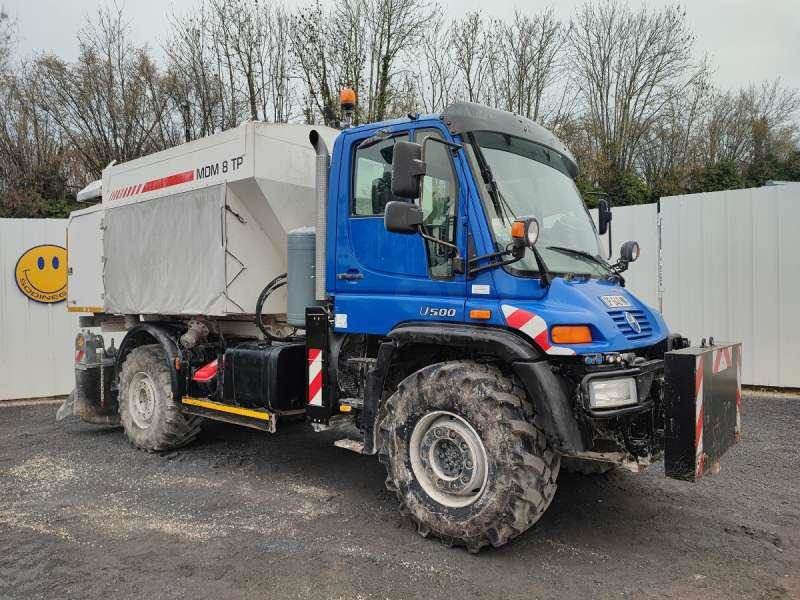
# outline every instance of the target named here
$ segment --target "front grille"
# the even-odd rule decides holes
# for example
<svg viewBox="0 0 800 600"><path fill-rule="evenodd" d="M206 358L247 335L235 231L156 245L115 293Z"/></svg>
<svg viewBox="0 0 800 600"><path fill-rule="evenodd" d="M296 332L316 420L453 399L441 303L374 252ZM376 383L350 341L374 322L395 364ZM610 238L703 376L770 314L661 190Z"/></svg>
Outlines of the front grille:
<svg viewBox="0 0 800 600"><path fill-rule="evenodd" d="M637 340L649 337L652 333L652 326L644 311L637 309L631 309L627 310L613 310L608 312L620 331L630 340ZM631 325L629 324L625 314L626 312L632 314L641 327L641 331L637 333Z"/></svg>

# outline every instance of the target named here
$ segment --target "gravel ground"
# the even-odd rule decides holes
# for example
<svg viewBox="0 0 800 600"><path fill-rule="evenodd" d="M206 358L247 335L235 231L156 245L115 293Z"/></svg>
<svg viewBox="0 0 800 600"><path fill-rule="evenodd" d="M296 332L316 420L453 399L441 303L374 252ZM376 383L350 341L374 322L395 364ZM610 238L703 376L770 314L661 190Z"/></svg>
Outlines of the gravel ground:
<svg viewBox="0 0 800 600"><path fill-rule="evenodd" d="M129 446L120 430L54 420L55 405L0 407L0 598L349 598L526 598L800 598L800 456L797 429L800 419L800 400L749 395L744 402L744 440L724 459L722 472L693 485L666 479L658 467L640 475L623 473L591 478L562 474L554 504L534 528L508 546L474 556L419 537L383 487L384 474L377 460L331 446L336 433L313 434L301 424L285 427L275 436L214 423L191 448L162 455L142 453Z"/></svg>

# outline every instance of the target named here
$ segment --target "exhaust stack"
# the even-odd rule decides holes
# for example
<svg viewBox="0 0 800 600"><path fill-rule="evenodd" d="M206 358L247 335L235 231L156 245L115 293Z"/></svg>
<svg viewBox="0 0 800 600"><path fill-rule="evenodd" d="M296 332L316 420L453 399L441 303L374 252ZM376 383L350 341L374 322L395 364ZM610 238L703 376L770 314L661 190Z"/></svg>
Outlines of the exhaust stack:
<svg viewBox="0 0 800 600"><path fill-rule="evenodd" d="M317 130L312 130L309 134L309 139L316 152L316 185L317 207L316 240L315 265L316 299L321 302L326 299L326 255L327 221L328 178L330 162L330 156L326 144Z"/></svg>

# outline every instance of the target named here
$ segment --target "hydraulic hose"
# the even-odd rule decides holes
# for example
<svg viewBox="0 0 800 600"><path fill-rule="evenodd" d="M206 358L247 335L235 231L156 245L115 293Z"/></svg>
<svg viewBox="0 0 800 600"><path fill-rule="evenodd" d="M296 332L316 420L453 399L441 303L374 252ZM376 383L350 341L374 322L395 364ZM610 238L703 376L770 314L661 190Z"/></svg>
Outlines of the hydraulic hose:
<svg viewBox="0 0 800 600"><path fill-rule="evenodd" d="M255 322L257 326L267 339L271 341L290 341L298 338L293 334L285 337L276 336L270 333L263 323L262 316L263 307L266 301L273 292L287 284L287 273L282 273L269 282L264 288L260 294L257 301L255 311ZM296 333L296 329L293 331Z"/></svg>

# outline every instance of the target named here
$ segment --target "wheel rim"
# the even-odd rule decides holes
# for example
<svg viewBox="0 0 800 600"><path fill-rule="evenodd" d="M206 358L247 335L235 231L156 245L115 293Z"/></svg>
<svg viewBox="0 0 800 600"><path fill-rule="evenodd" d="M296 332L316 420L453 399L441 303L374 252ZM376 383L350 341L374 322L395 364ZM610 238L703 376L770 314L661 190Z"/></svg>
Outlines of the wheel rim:
<svg viewBox="0 0 800 600"><path fill-rule="evenodd" d="M155 410L157 395L155 383L151 376L145 372L141 371L135 374L132 379L129 388L129 407L132 419L137 426L142 429L147 429L152 423Z"/></svg>
<svg viewBox="0 0 800 600"><path fill-rule="evenodd" d="M425 415L418 421L413 430L410 442L410 455L412 470L419 484L428 495L440 504L450 507L463 507L475 502L485 487L488 475L488 460L483 442L473 427L461 416L445 411L435 411Z"/></svg>

